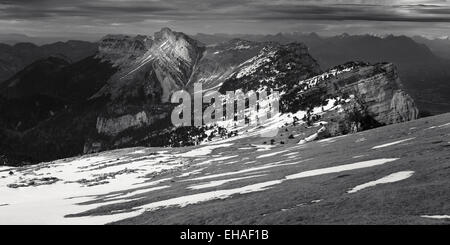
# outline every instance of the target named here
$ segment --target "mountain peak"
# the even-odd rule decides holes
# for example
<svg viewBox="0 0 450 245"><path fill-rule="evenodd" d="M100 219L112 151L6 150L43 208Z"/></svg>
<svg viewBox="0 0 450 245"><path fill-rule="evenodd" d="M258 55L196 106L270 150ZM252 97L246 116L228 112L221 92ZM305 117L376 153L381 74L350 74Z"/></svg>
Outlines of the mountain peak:
<svg viewBox="0 0 450 245"><path fill-rule="evenodd" d="M161 33L170 34L174 34L175 32L171 29L168 27L164 27L158 32Z"/></svg>
<svg viewBox="0 0 450 245"><path fill-rule="evenodd" d="M177 32L167 27L163 27L159 32L154 33L154 38L155 42L160 43L167 41L171 43L174 43L180 41L184 41L190 44L190 45L199 46L203 46L205 45L196 40L181 32Z"/></svg>
<svg viewBox="0 0 450 245"><path fill-rule="evenodd" d="M175 40L181 38L185 39L189 39L191 38L181 32L177 32L167 27L163 27L160 31L154 33L154 39L157 40L164 40L162 41L169 40Z"/></svg>
<svg viewBox="0 0 450 245"><path fill-rule="evenodd" d="M173 31L169 28L168 27L164 27L159 31L154 33L155 40L156 39L158 39L172 37L176 36L180 33L177 33Z"/></svg>
<svg viewBox="0 0 450 245"><path fill-rule="evenodd" d="M339 38L347 38L351 36L347 33L343 33L337 36Z"/></svg>

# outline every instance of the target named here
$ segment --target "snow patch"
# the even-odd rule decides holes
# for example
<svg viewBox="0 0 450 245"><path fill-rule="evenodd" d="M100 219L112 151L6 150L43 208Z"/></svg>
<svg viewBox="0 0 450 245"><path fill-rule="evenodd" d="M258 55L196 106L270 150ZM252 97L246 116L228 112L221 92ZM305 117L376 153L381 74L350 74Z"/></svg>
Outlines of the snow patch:
<svg viewBox="0 0 450 245"><path fill-rule="evenodd" d="M292 156L300 154L297 152L292 152L284 155L285 156Z"/></svg>
<svg viewBox="0 0 450 245"><path fill-rule="evenodd" d="M268 189L275 185L282 183L282 181L278 180L274 180L245 186L238 188L222 190L217 190L209 192L195 194L178 197L160 201L140 206L138 210L133 211L125 213L109 215L107 217L110 223L112 222L124 219L138 216L148 211L155 211L159 209L173 207L184 207L190 205L201 203L214 200L227 199L234 195L241 194L247 194L256 192L260 192Z"/></svg>
<svg viewBox="0 0 450 245"><path fill-rule="evenodd" d="M190 175L195 175L200 173L205 169L207 168L201 168L199 169L198 169L188 172L182 174L175 177L181 178L186 177L192 176Z"/></svg>
<svg viewBox="0 0 450 245"><path fill-rule="evenodd" d="M380 145L373 147L371 148L374 149L378 149L387 147L398 144L408 141L415 139L415 137L411 138L406 139L393 142Z"/></svg>
<svg viewBox="0 0 450 245"><path fill-rule="evenodd" d="M358 155L351 158L355 159L360 158L367 156L368 155Z"/></svg>
<svg viewBox="0 0 450 245"><path fill-rule="evenodd" d="M214 149L232 146L234 144L228 143L224 143L226 144L219 144L203 146L185 153L180 154L177 156L182 157L193 157L209 155Z"/></svg>
<svg viewBox="0 0 450 245"><path fill-rule="evenodd" d="M326 129L325 127L321 127L317 132L318 133L315 133L309 136L304 139L301 140L297 143L300 145L310 142L311 142L317 139L318 138L320 133L325 131Z"/></svg>
<svg viewBox="0 0 450 245"><path fill-rule="evenodd" d="M240 155L234 155L232 156L216 157L210 159L203 162L199 162L201 163L196 164L196 166L200 166L212 163L212 162L216 162L225 160L237 157Z"/></svg>
<svg viewBox="0 0 450 245"><path fill-rule="evenodd" d="M421 217L425 218L436 219L450 219L450 215L422 215Z"/></svg>
<svg viewBox="0 0 450 245"><path fill-rule="evenodd" d="M315 176L327 174L334 173L365 168L377 166L381 165L398 160L400 158L382 158L384 159L379 159L360 162L356 163L337 166L333 167L318 169L302 172L295 174L286 176L285 178L288 179L296 179Z"/></svg>
<svg viewBox="0 0 450 245"><path fill-rule="evenodd" d="M291 163L283 163L284 161L268 164L256 167L250 168L245 169L237 171L223 173L211 175L204 176L192 179L186 180L184 181L192 181L209 179L216 178L233 175L241 174L245 173L252 172L278 167L293 165L306 161L307 160L302 160L304 161L300 161Z"/></svg>
<svg viewBox="0 0 450 245"><path fill-rule="evenodd" d="M274 152L262 155L256 157L257 159L262 158L270 157L273 156L278 155L282 153L288 152L288 150L284 150L282 151Z"/></svg>
<svg viewBox="0 0 450 245"><path fill-rule="evenodd" d="M348 193L355 193L361 190L371 187L381 184L392 183L404 180L410 177L414 174L414 171L402 171L400 172L394 173L377 180L373 181L363 184L357 186L347 192Z"/></svg>
<svg viewBox="0 0 450 245"><path fill-rule="evenodd" d="M276 146L274 145L255 145L258 149L257 148L257 152L261 152L270 150L272 148Z"/></svg>

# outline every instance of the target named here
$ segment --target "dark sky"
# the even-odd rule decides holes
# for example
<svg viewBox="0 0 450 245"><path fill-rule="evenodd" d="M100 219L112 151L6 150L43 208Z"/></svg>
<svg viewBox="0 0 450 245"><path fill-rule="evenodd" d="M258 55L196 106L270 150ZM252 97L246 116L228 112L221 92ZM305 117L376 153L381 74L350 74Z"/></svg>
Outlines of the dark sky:
<svg viewBox="0 0 450 245"><path fill-rule="evenodd" d="M345 32L352 34L360 34L364 33L422 35L438 37L450 35L450 3L446 0L426 0L422 1L412 0L287 0L75 0L0 0L0 34L17 33L42 37L64 37L78 39L94 39L108 33L150 34L165 26L191 34L200 32L205 33L272 33L298 31L303 32L316 32L326 35L339 34Z"/></svg>

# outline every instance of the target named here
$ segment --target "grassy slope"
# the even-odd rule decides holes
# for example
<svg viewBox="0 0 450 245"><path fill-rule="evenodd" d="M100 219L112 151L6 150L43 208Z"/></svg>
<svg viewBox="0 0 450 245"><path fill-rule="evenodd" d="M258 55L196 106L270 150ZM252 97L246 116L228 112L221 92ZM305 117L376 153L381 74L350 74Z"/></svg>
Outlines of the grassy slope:
<svg viewBox="0 0 450 245"><path fill-rule="evenodd" d="M179 180L190 178L173 178L170 189L151 194L146 200L104 207L96 210L92 210L91 214L104 214L114 210L128 209L138 205L195 193L235 188L251 184L280 179L287 175L309 170L382 158L401 158L396 161L375 167L286 181L265 191L234 196L224 200L216 200L188 206L183 208L175 207L145 213L137 217L117 222L117 224L340 224L422 224L449 223L449 220L433 220L420 217L422 214L450 214L450 125L429 129L429 127L444 125L450 121L450 113L436 117L423 119L403 124L393 125L335 139L331 142L312 142L299 149L293 140L285 145L278 145L270 151L258 152L238 149L248 146L248 142L259 143L268 139L245 139L237 141L232 147L217 150L212 154L233 155L240 154L240 157L208 165L202 173L214 174L239 170L254 166L285 160L300 164L272 168L267 171L265 176L232 182L216 187L194 191L185 189L188 185L207 182L215 179L183 182ZM378 179L395 172L409 170L416 171L413 176L400 182L380 185L351 194L345 192L349 189L361 184ZM258 159L257 163L242 164L253 160L255 156L281 150L290 151L271 157ZM415 139L385 148L370 149L377 145L414 137ZM295 151L299 153L297 157L290 160L284 155ZM180 173L171 173L157 178L174 177ZM217 178L224 179L235 178L243 174ZM232 165L225 162L239 161ZM318 203L311 202L314 200L323 200ZM354 156L363 156L355 160ZM306 159L311 159L304 162L299 162ZM190 171L198 167L185 170Z"/></svg>

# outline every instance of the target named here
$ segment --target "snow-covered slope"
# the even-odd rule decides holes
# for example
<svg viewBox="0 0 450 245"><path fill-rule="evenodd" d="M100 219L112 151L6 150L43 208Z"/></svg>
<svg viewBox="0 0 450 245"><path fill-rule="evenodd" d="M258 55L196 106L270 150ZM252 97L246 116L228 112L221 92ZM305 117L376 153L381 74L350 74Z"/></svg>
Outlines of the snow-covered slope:
<svg viewBox="0 0 450 245"><path fill-rule="evenodd" d="M447 199L449 195L448 165L450 138L450 114L440 116L384 127L355 134L298 145L300 127L283 127L274 144L263 143L268 139L259 137L235 138L195 147L181 148L130 148L18 168L0 167L0 224L104 224L114 222L121 224L437 224L447 224L450 210ZM296 135L292 140L288 134Z"/></svg>

